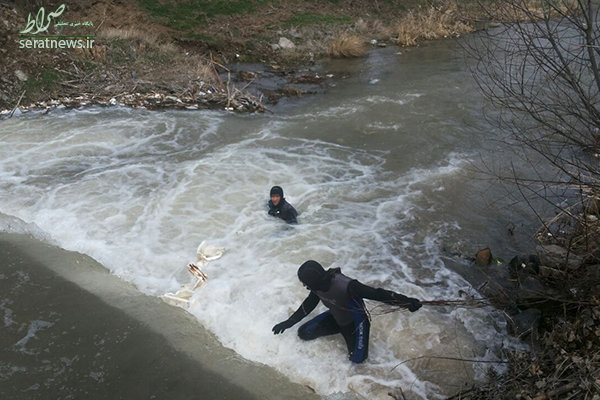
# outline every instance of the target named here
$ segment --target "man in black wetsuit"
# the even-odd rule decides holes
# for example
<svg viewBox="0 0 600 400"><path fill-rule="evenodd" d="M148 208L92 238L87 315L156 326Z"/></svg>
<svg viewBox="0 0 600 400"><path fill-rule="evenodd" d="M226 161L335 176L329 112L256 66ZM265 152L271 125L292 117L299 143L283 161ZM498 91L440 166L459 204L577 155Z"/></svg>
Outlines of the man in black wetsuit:
<svg viewBox="0 0 600 400"><path fill-rule="evenodd" d="M368 356L368 345L370 324L363 300L365 298L405 308L412 312L417 311L421 306L420 300L379 288L376 289L363 284L344 275L339 268L330 268L326 272L318 262L310 260L301 265L298 271L299 280L311 291L296 312L286 320L274 326L272 330L276 335L296 324L306 316L322 301L329 309L301 326L298 330L299 337L304 340L312 340L322 336L341 333L346 341L350 360L354 363L362 363Z"/></svg>
<svg viewBox="0 0 600 400"><path fill-rule="evenodd" d="M291 224L297 224L297 212L292 205L287 202L284 197L283 193L283 189L279 186L273 186L270 191L270 199L268 203L269 210L268 214L282 219Z"/></svg>

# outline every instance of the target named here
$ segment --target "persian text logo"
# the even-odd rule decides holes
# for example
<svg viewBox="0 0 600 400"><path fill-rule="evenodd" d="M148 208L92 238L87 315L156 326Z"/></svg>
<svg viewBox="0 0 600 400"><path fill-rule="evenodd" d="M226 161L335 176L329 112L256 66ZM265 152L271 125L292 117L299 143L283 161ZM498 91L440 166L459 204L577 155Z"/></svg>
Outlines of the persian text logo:
<svg viewBox="0 0 600 400"><path fill-rule="evenodd" d="M19 48L36 49L64 49L69 48L84 49L88 49L93 47L95 35L77 35L73 34L49 35L48 30L51 24L54 19L61 16L66 9L66 5L62 4L54 11L46 14L44 7L40 7L35 18L29 13L25 28L19 32ZM90 21L73 23L69 22L61 21L54 23L54 28L61 30L65 28L84 26L93 27L93 23ZM45 33L45 35L40 35L40 33Z"/></svg>

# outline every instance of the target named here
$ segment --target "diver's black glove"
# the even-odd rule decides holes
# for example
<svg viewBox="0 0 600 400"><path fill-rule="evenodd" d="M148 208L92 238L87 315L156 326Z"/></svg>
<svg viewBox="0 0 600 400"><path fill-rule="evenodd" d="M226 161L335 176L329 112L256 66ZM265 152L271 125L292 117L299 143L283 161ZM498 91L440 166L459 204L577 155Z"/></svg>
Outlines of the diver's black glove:
<svg viewBox="0 0 600 400"><path fill-rule="evenodd" d="M393 300L387 302L388 304L395 305L400 307L405 308L412 312L416 311L423 306L422 305L419 300L415 298L411 298L394 292L393 296Z"/></svg>
<svg viewBox="0 0 600 400"><path fill-rule="evenodd" d="M279 334L284 332L284 331L294 325L289 320L287 320L275 325L272 329L273 333L275 334Z"/></svg>
<svg viewBox="0 0 600 400"><path fill-rule="evenodd" d="M421 308L422 306L421 302L418 299L414 298L408 298L408 306L406 307L410 312L414 312Z"/></svg>

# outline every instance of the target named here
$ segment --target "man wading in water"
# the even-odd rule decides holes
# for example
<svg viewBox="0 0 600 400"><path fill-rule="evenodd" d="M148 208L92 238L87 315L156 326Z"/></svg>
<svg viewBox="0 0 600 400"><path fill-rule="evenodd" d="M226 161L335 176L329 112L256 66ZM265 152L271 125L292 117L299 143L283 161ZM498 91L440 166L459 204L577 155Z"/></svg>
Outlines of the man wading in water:
<svg viewBox="0 0 600 400"><path fill-rule="evenodd" d="M283 193L283 189L279 186L273 186L270 191L270 200L268 201L268 205L269 209L268 214L282 219L288 223L293 224L297 224L297 212L292 205L287 202L284 197Z"/></svg>
<svg viewBox="0 0 600 400"><path fill-rule="evenodd" d="M272 329L275 335L283 332L297 323L310 313L316 307L320 300L329 309L301 326L298 330L299 337L304 340L311 340L324 336L341 333L346 341L350 360L354 363L362 363L368 356L368 346L370 323L365 310L363 299L370 299L405 308L412 312L417 311L422 305L418 299L412 298L390 291L365 285L342 274L340 268L330 268L326 272L318 262L310 260L302 264L298 271L298 278L310 292L296 312L286 320L276 325Z"/></svg>

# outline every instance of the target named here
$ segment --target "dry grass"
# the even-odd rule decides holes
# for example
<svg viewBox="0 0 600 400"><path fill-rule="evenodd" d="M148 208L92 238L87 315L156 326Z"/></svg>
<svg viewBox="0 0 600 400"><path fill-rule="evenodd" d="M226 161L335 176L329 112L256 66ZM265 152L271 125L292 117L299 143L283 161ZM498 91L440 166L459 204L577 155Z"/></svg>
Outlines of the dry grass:
<svg viewBox="0 0 600 400"><path fill-rule="evenodd" d="M354 31L362 35L368 36L372 39L374 38L383 40L388 38L393 35L393 32L388 25L377 19L370 21L366 21L361 18L359 18L354 25Z"/></svg>
<svg viewBox="0 0 600 400"><path fill-rule="evenodd" d="M369 25L364 19L360 18L356 21L355 26L356 31L361 32L366 32L368 29Z"/></svg>
<svg viewBox="0 0 600 400"><path fill-rule="evenodd" d="M377 39L386 39L394 35L394 29L377 19L371 22L369 31L372 36Z"/></svg>
<svg viewBox="0 0 600 400"><path fill-rule="evenodd" d="M366 46L363 39L356 35L346 33L332 40L329 45L327 53L331 56L336 57L344 57L348 58L353 57L359 57L364 55L366 51Z"/></svg>
<svg viewBox="0 0 600 400"><path fill-rule="evenodd" d="M136 45L139 50L151 49L160 51L164 53L172 53L177 51L177 47L172 43L161 39L156 33L143 31L133 28L126 29L112 28L108 28L101 31L97 34L98 39L108 41L117 39L118 40L124 40Z"/></svg>
<svg viewBox="0 0 600 400"><path fill-rule="evenodd" d="M587 260L599 261L600 247L600 194L595 194L591 193L582 199L581 203L578 202L573 205L562 210L539 229L536 235L538 241L545 244L556 244L563 247ZM585 204L585 207L581 208L581 204Z"/></svg>
<svg viewBox="0 0 600 400"><path fill-rule="evenodd" d="M106 58L106 63L116 67L127 66L128 70L135 71L142 81L148 81L176 86L183 91L195 91L196 83L201 82L219 87L223 86L216 69L217 67L204 55L187 53L170 41L158 34L133 28L124 29L114 28L106 28L99 32L97 36L99 43L95 48L103 49L103 58ZM94 54L89 54L88 58L97 59Z"/></svg>
<svg viewBox="0 0 600 400"><path fill-rule="evenodd" d="M397 43L403 46L413 46L424 40L432 40L457 36L461 34L475 31L471 25L461 21L458 8L453 3L448 3L441 6L431 6L426 11L416 13L411 11L402 18L399 22L396 29L396 39Z"/></svg>
<svg viewBox="0 0 600 400"><path fill-rule="evenodd" d="M498 3L490 12L494 19L509 22L524 22L537 20L558 18L565 15L576 15L580 13L580 9L577 0L561 0L557 1L539 0L511 0L504 3Z"/></svg>

